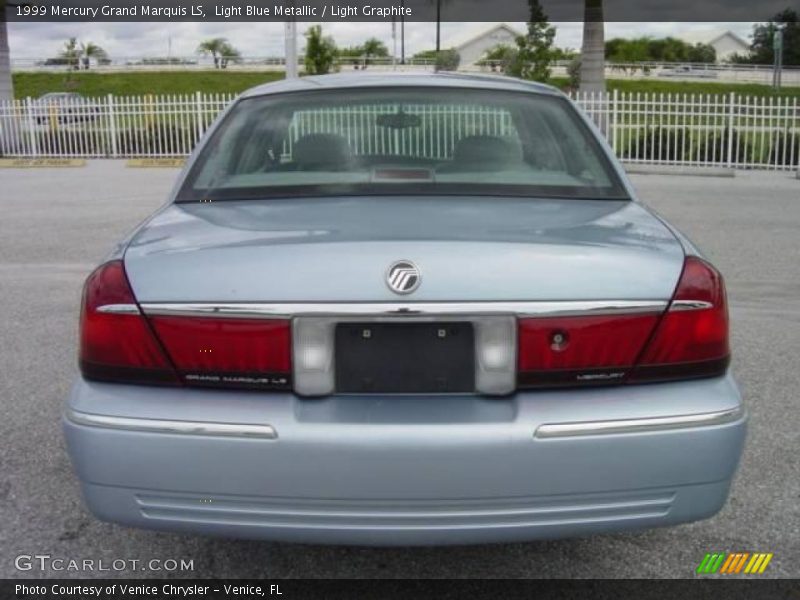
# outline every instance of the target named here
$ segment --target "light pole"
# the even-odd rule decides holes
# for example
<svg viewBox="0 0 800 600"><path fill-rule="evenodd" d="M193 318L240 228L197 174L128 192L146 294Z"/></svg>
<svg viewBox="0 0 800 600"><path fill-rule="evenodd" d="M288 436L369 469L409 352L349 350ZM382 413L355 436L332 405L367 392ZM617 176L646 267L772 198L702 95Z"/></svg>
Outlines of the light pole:
<svg viewBox="0 0 800 600"><path fill-rule="evenodd" d="M773 42L774 59L773 66L773 86L775 90L779 90L781 88L783 53L783 27L779 25L776 25Z"/></svg>
<svg viewBox="0 0 800 600"><path fill-rule="evenodd" d="M401 64L405 65L405 0L401 0L401 6L402 10L401 17Z"/></svg>
<svg viewBox="0 0 800 600"><path fill-rule="evenodd" d="M441 14L441 0L436 0L436 50L437 56L441 49L440 46L440 36Z"/></svg>
<svg viewBox="0 0 800 600"><path fill-rule="evenodd" d="M393 16L391 25L392 29L392 41L393 45L392 54L392 69L395 70L397 69L397 27L396 18Z"/></svg>

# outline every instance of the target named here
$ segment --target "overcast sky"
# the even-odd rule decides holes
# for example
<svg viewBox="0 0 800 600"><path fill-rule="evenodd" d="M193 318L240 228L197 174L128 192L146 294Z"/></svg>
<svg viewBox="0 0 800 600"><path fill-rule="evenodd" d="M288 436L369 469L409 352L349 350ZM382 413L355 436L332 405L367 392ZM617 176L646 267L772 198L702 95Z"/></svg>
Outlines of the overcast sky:
<svg viewBox="0 0 800 600"><path fill-rule="evenodd" d="M140 23L8 23L12 58L44 58L57 55L66 39L74 36L83 42L93 42L102 46L113 58L167 56L171 40L172 56L191 56L200 41L212 37L226 37L245 57L283 56L283 24L262 22L248 23L185 22L181 23L158 22ZM752 29L752 23L686 23L611 23L606 23L606 38L644 36L662 37L692 30L731 30L748 40ZM332 35L340 46L359 44L369 37L374 36L384 40L391 51L391 25L387 23L330 22L322 24L325 33ZM434 47L435 43L435 23L406 23L406 55ZM561 47L580 48L582 23L553 23L557 28L556 45ZM489 23L442 23L442 47L448 47L448 40L472 32L477 33L493 25ZM301 34L311 23L298 23L298 30ZM515 27L524 30L524 23L511 23Z"/></svg>

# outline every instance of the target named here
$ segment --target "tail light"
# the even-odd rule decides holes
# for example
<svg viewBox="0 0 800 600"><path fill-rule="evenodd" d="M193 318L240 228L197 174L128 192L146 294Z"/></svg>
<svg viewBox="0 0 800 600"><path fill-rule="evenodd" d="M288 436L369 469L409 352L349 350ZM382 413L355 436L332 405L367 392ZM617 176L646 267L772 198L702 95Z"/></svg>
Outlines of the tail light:
<svg viewBox="0 0 800 600"><path fill-rule="evenodd" d="M186 384L263 389L286 389L290 388L291 362L291 325L289 320L169 316L154 316L150 318L157 335L166 349L182 379Z"/></svg>
<svg viewBox="0 0 800 600"><path fill-rule="evenodd" d="M657 314L640 315L617 315L562 317L523 319L519 321L519 387L546 387L558 385L593 385L607 383L620 383L634 364L659 319Z"/></svg>
<svg viewBox="0 0 800 600"><path fill-rule="evenodd" d="M725 289L721 275L710 265L698 257L688 257L672 300L665 314L638 314L521 319L519 325L518 381L520 388L630 383L635 383L717 376L725 372L729 362L728 321Z"/></svg>
<svg viewBox="0 0 800 600"><path fill-rule="evenodd" d="M83 375L88 379L119 382L142 383L177 384L178 380L170 363L140 311L128 282L122 261L116 260L102 265L89 276L84 287L80 332L80 365Z"/></svg>
<svg viewBox="0 0 800 600"><path fill-rule="evenodd" d="M724 282L719 272L706 262L696 257L688 257L685 262L684 269L672 301L632 375L633 381L656 381L722 375L726 370L729 362L728 315Z"/></svg>
<svg viewBox="0 0 800 600"><path fill-rule="evenodd" d="M84 291L80 334L81 342L80 359L81 371L87 379L118 382L229 387L233 388L290 389L291 358L290 322L286 320L222 319L212 317L156 316L147 318L142 314L127 279L122 261L115 260L102 265L87 280Z"/></svg>

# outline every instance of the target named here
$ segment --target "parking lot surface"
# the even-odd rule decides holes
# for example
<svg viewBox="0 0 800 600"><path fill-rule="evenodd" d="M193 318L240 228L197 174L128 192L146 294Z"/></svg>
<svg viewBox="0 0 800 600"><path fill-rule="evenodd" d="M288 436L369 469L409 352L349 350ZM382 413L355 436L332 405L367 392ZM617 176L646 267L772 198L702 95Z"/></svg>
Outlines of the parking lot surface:
<svg viewBox="0 0 800 600"><path fill-rule="evenodd" d="M504 545L433 548L368 548L291 545L167 534L127 529L95 520L85 509L62 440L60 424L61 404L76 373L76 339L80 291L83 279L121 237L163 201L177 173L170 169L126 169L122 162L98 161L77 169L0 169L0 407L0 440L0 577L182 576L199 577L691 577L706 552L774 552L765 576L800 577L800 409L797 398L800 374L800 181L786 173L738 173L735 178L647 175L633 177L642 198L694 240L726 276L731 306L734 369L751 415L748 445L728 503L722 512L710 520L674 528L579 539ZM39 554L70 560L142 561L114 571L66 571L16 570L15 556ZM193 560L192 571L162 572L152 560Z"/></svg>

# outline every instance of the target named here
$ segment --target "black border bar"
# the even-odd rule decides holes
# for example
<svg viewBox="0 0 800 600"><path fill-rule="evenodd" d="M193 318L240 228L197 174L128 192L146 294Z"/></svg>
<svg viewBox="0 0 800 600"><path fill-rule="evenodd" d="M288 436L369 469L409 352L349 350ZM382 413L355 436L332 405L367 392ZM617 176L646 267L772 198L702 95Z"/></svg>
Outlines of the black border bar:
<svg viewBox="0 0 800 600"><path fill-rule="evenodd" d="M270 598L278 600L348 600L374 598L381 600L412 600L466 598L477 600L492 598L536 600L548 598L607 599L691 598L695 600L724 600L781 598L787 600L800 599L800 592L796 581L788 580L761 579L730 576L730 578L682 580L474 580L469 579L393 580L388 579L354 580L317 579L313 580L246 580L176 579L146 580L116 579L3 580L0 584L0 598L50 600L82 600L87 597L107 600L143 598L200 600ZM144 586L154 592L138 594L121 593L122 586ZM103 588L100 594L88 591L72 593L54 593L54 589L82 588ZM191 594L165 593L169 586L180 587L196 590ZM226 586L250 587L252 591L236 594L226 592ZM17 585L39 589L34 593L19 593ZM253 591L257 586L261 588L262 594ZM108 593L112 585L117 592Z"/></svg>
<svg viewBox="0 0 800 600"><path fill-rule="evenodd" d="M0 5L7 4L4 19L22 22L135 22L158 21L187 22L284 22L291 19L303 22L389 22L402 17L406 22L434 22L437 15L437 0L0 0ZM783 10L797 6L796 0L648 0L603 0L601 13L591 13L606 22L648 22L717 21L724 19L729 22L767 21ZM529 0L440 0L441 20L447 22L519 22L528 20L530 13ZM538 0L550 22L580 22L586 18L584 0Z"/></svg>

